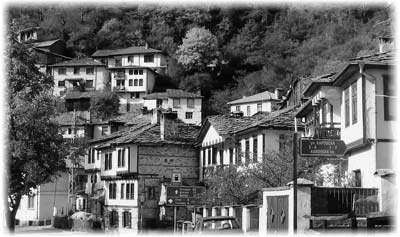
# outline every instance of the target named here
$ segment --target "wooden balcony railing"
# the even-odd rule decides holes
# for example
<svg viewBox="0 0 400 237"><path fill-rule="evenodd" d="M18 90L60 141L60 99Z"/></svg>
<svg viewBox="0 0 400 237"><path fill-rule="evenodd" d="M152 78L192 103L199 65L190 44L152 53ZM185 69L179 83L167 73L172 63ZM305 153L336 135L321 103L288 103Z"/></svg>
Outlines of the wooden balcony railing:
<svg viewBox="0 0 400 237"><path fill-rule="evenodd" d="M316 129L315 128L315 132L313 138L318 139L327 139L340 140L341 136L341 129L339 128L331 128L321 127Z"/></svg>

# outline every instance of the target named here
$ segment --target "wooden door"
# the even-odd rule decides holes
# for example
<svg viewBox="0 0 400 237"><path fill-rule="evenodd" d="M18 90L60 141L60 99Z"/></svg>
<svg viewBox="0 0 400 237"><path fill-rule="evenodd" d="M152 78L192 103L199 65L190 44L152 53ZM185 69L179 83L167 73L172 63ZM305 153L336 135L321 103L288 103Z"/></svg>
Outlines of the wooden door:
<svg viewBox="0 0 400 237"><path fill-rule="evenodd" d="M267 197L267 233L284 233L288 232L288 222L289 218L288 213L288 195L284 195L280 196L271 196Z"/></svg>

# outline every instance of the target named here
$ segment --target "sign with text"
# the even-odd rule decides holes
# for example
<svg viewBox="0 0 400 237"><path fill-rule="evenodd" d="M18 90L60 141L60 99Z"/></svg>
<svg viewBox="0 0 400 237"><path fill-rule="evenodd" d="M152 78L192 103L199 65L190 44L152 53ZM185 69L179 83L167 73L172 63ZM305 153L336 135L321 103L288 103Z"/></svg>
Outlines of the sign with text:
<svg viewBox="0 0 400 237"><path fill-rule="evenodd" d="M315 139L300 139L300 155L303 156L317 156L332 157L344 155L346 148L344 141L340 140Z"/></svg>
<svg viewBox="0 0 400 237"><path fill-rule="evenodd" d="M167 186L166 189L167 197L167 201L166 205L169 206L178 206L199 205L203 205L203 204L201 200L201 196L205 191L205 187L195 186Z"/></svg>

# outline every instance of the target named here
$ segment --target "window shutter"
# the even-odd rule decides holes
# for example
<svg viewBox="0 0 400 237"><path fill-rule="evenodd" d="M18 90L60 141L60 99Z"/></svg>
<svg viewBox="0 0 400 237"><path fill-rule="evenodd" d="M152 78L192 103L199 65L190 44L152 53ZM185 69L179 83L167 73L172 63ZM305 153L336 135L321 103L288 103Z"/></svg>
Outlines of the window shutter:
<svg viewBox="0 0 400 237"><path fill-rule="evenodd" d="M128 228L132 228L131 223L131 213L129 212L127 212L127 226Z"/></svg>

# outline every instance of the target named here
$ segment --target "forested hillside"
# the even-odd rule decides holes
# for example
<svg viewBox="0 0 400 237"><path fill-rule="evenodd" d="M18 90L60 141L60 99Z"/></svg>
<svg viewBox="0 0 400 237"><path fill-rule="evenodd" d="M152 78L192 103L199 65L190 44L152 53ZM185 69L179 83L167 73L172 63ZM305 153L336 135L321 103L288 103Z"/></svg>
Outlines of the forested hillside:
<svg viewBox="0 0 400 237"><path fill-rule="evenodd" d="M310 77L334 71L347 59L362 54L376 53L378 49L378 37L382 35L392 35L391 7L384 2L380 5L345 5L333 7L289 5L208 6L197 7L193 6L181 7L165 5L161 6L147 5L118 5L93 7L64 7L47 5L31 7L9 7L9 19L17 22L21 28L39 26L45 30L48 39L62 38L68 45L70 57L89 56L99 49L113 49L147 44L151 47L162 50L170 56L167 77L160 78L159 91L164 87L174 87L192 91L200 90L205 99L204 103L205 115L227 112L226 102L240 97L279 87L287 89L292 80L298 77Z"/></svg>

